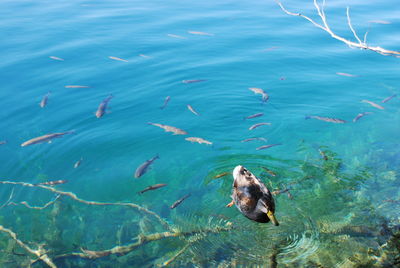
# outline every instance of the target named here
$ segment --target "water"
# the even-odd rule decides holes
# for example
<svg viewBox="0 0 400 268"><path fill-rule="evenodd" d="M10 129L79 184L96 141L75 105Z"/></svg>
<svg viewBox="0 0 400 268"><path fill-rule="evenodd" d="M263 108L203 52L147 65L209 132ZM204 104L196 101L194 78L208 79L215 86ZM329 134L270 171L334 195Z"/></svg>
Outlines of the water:
<svg viewBox="0 0 400 268"><path fill-rule="evenodd" d="M171 1L1 1L2 28L0 72L2 106L0 139L8 142L0 146L1 180L35 183L56 180L69 180L54 189L76 193L79 198L101 202L132 202L155 212L161 219L150 213L119 205L105 206L83 204L66 196L61 197L44 209L30 209L20 203L24 201L31 206L42 206L58 197L46 189L16 185L0 185L0 224L16 232L19 239L34 249L41 243L58 267L144 267L168 264L179 267L226 267L238 265L266 265L282 267L346 267L396 265L396 252L391 234L399 226L400 145L397 138L400 130L399 97L384 104L380 100L399 92L399 59L348 47L302 18L286 15L274 1L238 1L232 0L191 2L175 0ZM350 6L352 22L361 37L369 30L367 43L398 51L400 12L396 1L330 1L325 3L328 22L336 33L347 38L354 38L346 23L346 6ZM293 200L286 193L276 196L279 227L249 221L235 208L224 208L230 201L232 175L212 178L222 172L231 172L237 164L244 165L263 180L271 190L290 188ZM115 254L90 260L84 258L59 255L87 250L104 250L141 241L138 237L166 231L179 231L184 235L147 242L122 256ZM1 235L0 263L2 267L22 267L36 257L17 245L5 233ZM318 19L312 1L283 1L287 9ZM76 133L42 144L20 147L24 141L46 134L70 130ZM138 166L156 155L160 155L147 173L138 179L132 177ZM187 131L189 136L172 135L147 122L171 125ZM112 93L108 112L99 120L94 114L100 102ZM347 124L334 124L313 119L305 120L306 114L345 119ZM271 96L267 103L262 103L261 96L249 91L249 87L261 87ZM187 142L184 137L199 137L213 142L212 146ZM168 186L140 195L136 192L158 182ZM173 210L168 207L189 192L191 196ZM386 109L380 110L360 101L366 99L383 105ZM272 126L265 126L249 131L249 126L260 122L270 122ZM38 102L50 91L48 105L41 109ZM249 137L265 137L267 141L239 142ZM352 119L360 112L374 112L353 123ZM264 117L242 120L246 115L263 112ZM282 145L263 150L255 150L264 143ZM262 165L276 172L275 177L264 171ZM171 99L165 109L160 109L168 95ZM190 105L201 115L196 116L186 108ZM67 85L84 85L88 88L66 88ZM205 32L211 35L195 35L187 31ZM369 23L375 20L387 21L391 24ZM181 83L197 79L207 80L197 83ZM74 163L82 158L82 164L74 170ZM47 267L43 262L35 262L35 267ZM319 150L329 158L325 162ZM126 60L112 60L110 56ZM336 74L347 73L354 77ZM65 61L48 58L59 57Z"/></svg>

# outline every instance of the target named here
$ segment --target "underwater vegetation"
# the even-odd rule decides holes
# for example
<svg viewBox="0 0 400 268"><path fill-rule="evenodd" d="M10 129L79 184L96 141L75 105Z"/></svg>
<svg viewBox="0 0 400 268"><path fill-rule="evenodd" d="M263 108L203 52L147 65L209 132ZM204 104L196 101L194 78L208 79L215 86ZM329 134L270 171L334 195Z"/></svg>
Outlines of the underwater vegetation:
<svg viewBox="0 0 400 268"><path fill-rule="evenodd" d="M305 156L304 160L284 160L268 157L257 161L265 166L251 166L255 173L275 194L280 227L252 222L235 210L224 207L231 191L232 175L222 173L233 166L226 165L234 156L225 156L215 160L218 167L204 178L205 185L219 185L202 197L209 202L192 202L190 211L182 212L178 208L165 215L158 207L151 210L145 206L130 202L112 202L88 201L71 192L60 190L62 184L50 185L8 181L0 181L1 187L7 187L11 193L1 206L2 214L0 218L0 258L2 267L130 267L170 266L189 267L231 267L243 265L269 265L273 267L295 267L302 265L309 267L332 267L338 264L342 267L395 267L400 265L400 225L399 218L386 218L385 210L399 209L400 200L385 200L383 194L377 192L364 182L375 178L391 176L385 182L395 187L399 182L398 170L382 170L375 174L367 168L350 169L338 155L326 147L315 148L302 141L297 152ZM26 191L34 191L33 197L26 201L13 197L12 193L16 187L22 187ZM252 155L242 156L252 163ZM375 188L383 184L377 178ZM375 162L379 155L370 159ZM26 229L28 222L32 226Z"/></svg>

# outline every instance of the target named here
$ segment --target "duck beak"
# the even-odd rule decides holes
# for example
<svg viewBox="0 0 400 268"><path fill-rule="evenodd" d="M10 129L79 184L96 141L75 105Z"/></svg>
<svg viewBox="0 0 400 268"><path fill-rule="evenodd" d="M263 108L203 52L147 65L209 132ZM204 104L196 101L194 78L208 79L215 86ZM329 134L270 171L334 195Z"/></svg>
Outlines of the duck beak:
<svg viewBox="0 0 400 268"><path fill-rule="evenodd" d="M272 211L268 211L267 215L268 217L275 226L279 226L279 223L275 217L273 212Z"/></svg>

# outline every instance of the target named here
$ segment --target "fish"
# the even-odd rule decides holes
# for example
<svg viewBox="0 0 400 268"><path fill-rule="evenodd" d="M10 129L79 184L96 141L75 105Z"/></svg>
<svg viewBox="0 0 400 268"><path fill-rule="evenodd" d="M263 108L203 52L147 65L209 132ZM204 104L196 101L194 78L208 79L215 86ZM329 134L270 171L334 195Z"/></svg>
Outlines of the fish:
<svg viewBox="0 0 400 268"><path fill-rule="evenodd" d="M129 61L118 57L110 56L108 58L119 61L127 62Z"/></svg>
<svg viewBox="0 0 400 268"><path fill-rule="evenodd" d="M281 189L273 191L272 194L274 195L278 195L283 193L287 193L287 195L289 199L293 199L293 197L289 190L291 189L285 188L287 189L279 190Z"/></svg>
<svg viewBox="0 0 400 268"><path fill-rule="evenodd" d="M65 88L89 88L89 86L81 85L66 85Z"/></svg>
<svg viewBox="0 0 400 268"><path fill-rule="evenodd" d="M361 102L370 104L372 106L379 109L384 110L385 108L371 101L367 100L362 100Z"/></svg>
<svg viewBox="0 0 400 268"><path fill-rule="evenodd" d="M196 35L203 35L210 36L214 36L214 34L204 32L194 31L188 31L188 33Z"/></svg>
<svg viewBox="0 0 400 268"><path fill-rule="evenodd" d="M264 115L264 113L255 113L257 114L253 114L246 117L243 119L250 119L260 117Z"/></svg>
<svg viewBox="0 0 400 268"><path fill-rule="evenodd" d="M188 104L187 107L192 113L198 116L200 115L194 110L192 106Z"/></svg>
<svg viewBox="0 0 400 268"><path fill-rule="evenodd" d="M160 108L160 109L164 109L167 105L170 99L170 96L167 96L164 101L163 107L162 105Z"/></svg>
<svg viewBox="0 0 400 268"><path fill-rule="evenodd" d="M249 127L249 130L252 130L258 127L265 125L271 125L271 123L268 123L264 122L262 123L258 123L253 125Z"/></svg>
<svg viewBox="0 0 400 268"><path fill-rule="evenodd" d="M369 23L383 24L391 24L391 22L382 20L373 20L368 22L371 22Z"/></svg>
<svg viewBox="0 0 400 268"><path fill-rule="evenodd" d="M83 158L80 159L74 164L74 168L78 168L83 160Z"/></svg>
<svg viewBox="0 0 400 268"><path fill-rule="evenodd" d="M32 184L36 186L41 185L52 186L62 184L64 184L68 182L67 180L57 180L53 181L49 181L35 184Z"/></svg>
<svg viewBox="0 0 400 268"><path fill-rule="evenodd" d="M210 145L212 145L212 142L208 141L198 137L189 137L184 139L191 142L196 142L200 144L204 143Z"/></svg>
<svg viewBox="0 0 400 268"><path fill-rule="evenodd" d="M170 209L173 209L180 205L183 201L189 197L190 197L191 194L188 194L184 196L180 199L173 203L170 207Z"/></svg>
<svg viewBox="0 0 400 268"><path fill-rule="evenodd" d="M207 81L208 80L200 79L196 79L194 80L182 80L182 83L188 84L193 83L195 83Z"/></svg>
<svg viewBox="0 0 400 268"><path fill-rule="evenodd" d="M140 57L147 58L151 58L151 57L144 54L139 54Z"/></svg>
<svg viewBox="0 0 400 268"><path fill-rule="evenodd" d="M168 184L154 184L156 185L149 186L144 189L143 190L138 192L138 193L143 194L145 192L152 190L158 189L167 185Z"/></svg>
<svg viewBox="0 0 400 268"><path fill-rule="evenodd" d="M262 166L261 168L263 169L272 176L275 177L276 175L273 171L267 168Z"/></svg>
<svg viewBox="0 0 400 268"><path fill-rule="evenodd" d="M134 176L136 178L138 178L145 174L150 166L155 160L159 159L159 157L157 154L156 156L152 158L149 160L147 160L136 169Z"/></svg>
<svg viewBox="0 0 400 268"><path fill-rule="evenodd" d="M364 113L359 113L353 120L353 122L356 122L357 121L362 117L369 114L372 114L372 112L362 112Z"/></svg>
<svg viewBox="0 0 400 268"><path fill-rule="evenodd" d="M113 97L113 95L111 95L109 96L102 101L99 105L97 110L95 114L97 118L101 118L105 113L108 105L108 103Z"/></svg>
<svg viewBox="0 0 400 268"><path fill-rule="evenodd" d="M262 99L264 103L265 102L269 99L269 95L266 93L260 88L259 88L252 87L248 89L250 90L256 94L258 94L262 95Z"/></svg>
<svg viewBox="0 0 400 268"><path fill-rule="evenodd" d="M51 92L48 92L42 99L39 105L40 105L41 108L43 108L47 105L48 99L49 97Z"/></svg>
<svg viewBox="0 0 400 268"><path fill-rule="evenodd" d="M335 74L348 77L357 77L357 75L355 75L347 73L338 72Z"/></svg>
<svg viewBox="0 0 400 268"><path fill-rule="evenodd" d="M4 141L0 141L0 145L3 145L7 143L7 141L3 140Z"/></svg>
<svg viewBox="0 0 400 268"><path fill-rule="evenodd" d="M183 39L187 39L188 38L179 35L171 34L167 34L167 36L175 38Z"/></svg>
<svg viewBox="0 0 400 268"><path fill-rule="evenodd" d="M163 129L167 132L171 132L175 133L172 135L185 135L189 134L185 131L181 129L171 126L155 123L148 122L148 124L159 127Z"/></svg>
<svg viewBox="0 0 400 268"><path fill-rule="evenodd" d="M255 138L250 138L240 141L243 142L247 142L255 140L261 140L266 142L268 140L262 137L253 137Z"/></svg>
<svg viewBox="0 0 400 268"><path fill-rule="evenodd" d="M64 61L64 59L54 56L49 56L49 58L60 61Z"/></svg>
<svg viewBox="0 0 400 268"><path fill-rule="evenodd" d="M270 148L276 146L281 145L283 144L272 144L268 145L264 145L257 148L256 149L256 150L260 150Z"/></svg>
<svg viewBox="0 0 400 268"><path fill-rule="evenodd" d="M382 99L382 103L385 103L398 96L396 95L398 94L394 94L394 95L388 97L383 100Z"/></svg>
<svg viewBox="0 0 400 268"><path fill-rule="evenodd" d="M221 173L217 175L214 176L213 179L217 179L225 176L230 174L230 172L224 172L222 173Z"/></svg>
<svg viewBox="0 0 400 268"><path fill-rule="evenodd" d="M338 123L346 123L346 121L341 119L327 117L315 116L306 116L305 119L315 119L327 122Z"/></svg>
<svg viewBox="0 0 400 268"><path fill-rule="evenodd" d="M326 161L328 160L328 158L324 151L323 151L320 149L318 149L319 152L323 159Z"/></svg>
<svg viewBox="0 0 400 268"><path fill-rule="evenodd" d="M64 132L48 134L38 137L28 140L21 144L21 147L29 146L30 145L42 143L47 142L51 143L51 141L52 139L61 137L67 134L72 134L75 132L73 131L66 131L68 132Z"/></svg>

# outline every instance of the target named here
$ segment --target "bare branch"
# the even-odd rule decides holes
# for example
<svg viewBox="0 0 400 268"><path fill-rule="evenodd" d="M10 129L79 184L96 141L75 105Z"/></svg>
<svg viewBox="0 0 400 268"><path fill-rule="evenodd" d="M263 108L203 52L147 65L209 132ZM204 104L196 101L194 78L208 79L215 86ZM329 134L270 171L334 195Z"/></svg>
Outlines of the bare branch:
<svg viewBox="0 0 400 268"><path fill-rule="evenodd" d="M66 192L58 190L57 190L53 187L38 184L34 184L22 182L4 181L0 181L0 184L4 184L19 185L26 187L35 187L43 189L63 196L67 196L74 200L84 204L90 205L105 206L119 206L130 207L153 216L154 217L165 227L170 230L169 224L164 220L157 214L156 213L145 208L139 205L132 203L114 202L116 203L108 202L104 202L90 201L79 198L77 195L71 192Z"/></svg>
<svg viewBox="0 0 400 268"><path fill-rule="evenodd" d="M58 268L48 256L45 249L41 246L36 250L33 249L17 238L17 234L12 231L12 230L5 228L1 225L0 226L0 231L5 233L9 235L17 244L23 248L28 252L38 257L38 259L46 263L49 267L54 268Z"/></svg>
<svg viewBox="0 0 400 268"><path fill-rule="evenodd" d="M187 250L192 243L189 243L187 244L173 256L171 258L164 262L160 265L157 267L165 267L169 265L174 261L182 254Z"/></svg>
<svg viewBox="0 0 400 268"><path fill-rule="evenodd" d="M295 16L299 16L304 18L314 24L315 26L324 30L326 30L323 26L315 22L315 21L308 17L299 13L294 13L290 12L284 8L282 4L277 0L274 0L281 8L284 12L290 15Z"/></svg>
<svg viewBox="0 0 400 268"><path fill-rule="evenodd" d="M55 198L47 203L43 206L39 207L41 206L31 206L25 201L19 203L27 207L28 208L32 209L41 210L46 208L54 203L59 199L61 195L59 193Z"/></svg>
<svg viewBox="0 0 400 268"><path fill-rule="evenodd" d="M13 187L10 195L7 201L1 206L0 207L1 208L2 208L8 205L13 197L14 191L14 187Z"/></svg>
<svg viewBox="0 0 400 268"><path fill-rule="evenodd" d="M315 26L325 31L330 34L333 38L338 40L346 44L352 48L357 48L369 50L379 53L383 55L388 55L395 56L399 57L400 51L394 51L385 49L378 46L373 47L369 46L365 43L366 34L364 38L364 42L361 42L351 25L350 19L348 15L348 23L355 36L358 41L358 43L346 39L342 37L335 34L330 28L326 20L326 17L324 12L317 2L317 0L314 0L314 6L315 6L324 26L316 22L310 18L306 16L299 13L294 13L289 11L283 6L279 0L274 0L286 14L294 16L299 16L311 22ZM323 1L323 6L325 5L325 1Z"/></svg>
<svg viewBox="0 0 400 268"><path fill-rule="evenodd" d="M360 44L362 44L362 42L356 33L353 27L352 26L350 17L349 12L349 7L347 7L347 11L346 11L348 23L349 27L353 33L353 34Z"/></svg>
<svg viewBox="0 0 400 268"><path fill-rule="evenodd" d="M55 257L55 259L71 257L77 257L89 259L96 259L111 255L112 254L117 254L120 256L125 255L129 253L137 248L150 242L156 241L171 237L190 236L197 234L220 233L218 232L228 231L233 228L230 222L223 226L218 226L213 228L193 231L185 232L176 231L174 232L167 232L157 233L146 235L141 234L136 238L136 242L123 246L116 246L110 249L97 251L94 251L81 248L81 252L71 253L59 255Z"/></svg>

